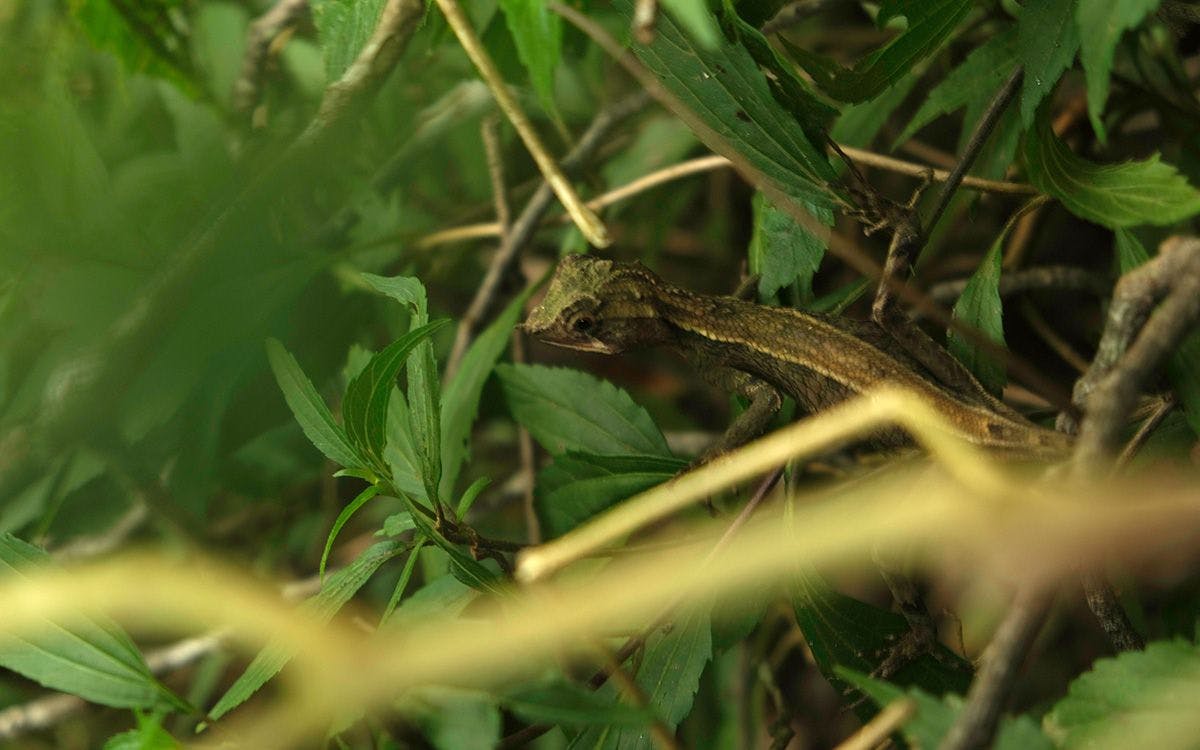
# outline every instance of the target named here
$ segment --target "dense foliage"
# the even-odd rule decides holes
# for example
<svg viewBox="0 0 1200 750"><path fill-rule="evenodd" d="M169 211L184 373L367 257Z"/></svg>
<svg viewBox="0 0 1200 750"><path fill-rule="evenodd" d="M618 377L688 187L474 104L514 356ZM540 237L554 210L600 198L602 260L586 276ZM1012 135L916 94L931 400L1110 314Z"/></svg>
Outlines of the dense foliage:
<svg viewBox="0 0 1200 750"><path fill-rule="evenodd" d="M1013 577L984 578L966 561L915 555L943 635L935 649L882 670L907 628L872 565L876 511L843 515L849 553L827 568L802 561L769 575L713 572L711 590L639 604L659 553L699 539L705 522L727 529L758 484L723 489L627 539L620 555L575 561L562 587L588 587L630 557L643 566L601 601L625 619L568 623L570 615L479 636L477 662L454 666L436 631L552 604L513 579L520 547L564 536L686 470L744 406L665 353L610 358L551 349L515 331L560 254L586 251L645 263L684 288L725 295L753 272L759 302L864 318L900 210L910 202L925 231L904 302L985 387L1047 425L1095 354L1116 278L1147 263L1167 236L1193 234L1200 209L1200 5L1172 0L625 0L552 3L535 0L0 0L0 565L6 574L0 609L14 613L0 640L0 735L22 747L173 747L196 737L235 741L282 705L281 744L340 747L831 747L905 695L915 713L893 742L934 748L953 724L1017 579L1051 562L1009 556ZM1070 573L995 734L998 747L1194 747L1200 702L1196 549L1177 545L1149 568L1103 559L1146 649L1115 655ZM1160 478L1194 488L1200 420L1200 333L1180 342L1122 426L1138 453L1118 470L1154 492ZM783 487L761 510L777 527L806 508L924 480L878 467L891 462L827 450L789 466ZM281 620L297 627L267 642L241 586L297 582ZM160 601L159 564L182 595L253 634L250 647ZM410 682L359 681L414 641ZM120 560L139 549L145 577L76 578ZM46 718L29 718L48 688L88 701ZM79 615L63 604L126 602L144 588L146 600ZM69 581L109 580L91 595ZM568 175L553 192L542 181L556 169ZM1192 721L1164 734L1161 715ZM45 601L20 584L46 579Z"/></svg>

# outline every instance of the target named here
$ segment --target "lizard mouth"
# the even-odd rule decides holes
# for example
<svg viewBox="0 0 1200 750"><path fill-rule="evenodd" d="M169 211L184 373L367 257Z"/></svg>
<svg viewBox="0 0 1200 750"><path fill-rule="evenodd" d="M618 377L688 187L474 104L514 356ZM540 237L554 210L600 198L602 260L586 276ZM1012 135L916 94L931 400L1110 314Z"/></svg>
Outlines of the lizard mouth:
<svg viewBox="0 0 1200 750"><path fill-rule="evenodd" d="M555 337L540 333L537 338L544 342L559 347L581 351L608 354L620 354L622 349L590 337L585 338L581 337Z"/></svg>

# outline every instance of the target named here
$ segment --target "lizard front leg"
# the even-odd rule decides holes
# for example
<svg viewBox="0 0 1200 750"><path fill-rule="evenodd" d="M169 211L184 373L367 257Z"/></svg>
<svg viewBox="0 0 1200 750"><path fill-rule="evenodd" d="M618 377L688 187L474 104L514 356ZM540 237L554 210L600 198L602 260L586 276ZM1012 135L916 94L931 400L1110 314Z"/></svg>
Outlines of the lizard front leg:
<svg viewBox="0 0 1200 750"><path fill-rule="evenodd" d="M701 464L747 443L761 435L782 405L782 397L777 389L765 381L733 368L721 367L703 372L706 378L725 391L738 394L750 400L749 406L738 416L717 441L705 451L697 462Z"/></svg>

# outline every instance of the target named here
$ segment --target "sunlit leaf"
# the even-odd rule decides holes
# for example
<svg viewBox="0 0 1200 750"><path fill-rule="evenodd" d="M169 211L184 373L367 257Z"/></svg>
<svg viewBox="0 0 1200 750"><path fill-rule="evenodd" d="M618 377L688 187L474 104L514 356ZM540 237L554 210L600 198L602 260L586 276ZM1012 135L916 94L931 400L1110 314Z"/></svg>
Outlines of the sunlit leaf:
<svg viewBox="0 0 1200 750"><path fill-rule="evenodd" d="M1130 161L1118 164L1097 164L1077 156L1054 135L1045 116L1040 116L1036 128L1026 133L1024 154L1030 181L1040 190L1060 200L1068 210L1080 217L1110 228L1132 227L1141 224L1169 225L1200 213L1200 194L1173 166L1161 162L1157 153L1143 161Z"/></svg>
<svg viewBox="0 0 1200 750"><path fill-rule="evenodd" d="M568 451L558 457L539 474L537 483L538 495L538 509L544 535L551 538L569 531L612 505L669 479L688 466L684 460L660 456L604 455Z"/></svg>
<svg viewBox="0 0 1200 750"><path fill-rule="evenodd" d="M602 454L640 454L670 456L666 441L649 415L624 392L609 383L577 370L526 365L502 365L497 369L510 409L515 417L547 451L555 455L571 450Z"/></svg>

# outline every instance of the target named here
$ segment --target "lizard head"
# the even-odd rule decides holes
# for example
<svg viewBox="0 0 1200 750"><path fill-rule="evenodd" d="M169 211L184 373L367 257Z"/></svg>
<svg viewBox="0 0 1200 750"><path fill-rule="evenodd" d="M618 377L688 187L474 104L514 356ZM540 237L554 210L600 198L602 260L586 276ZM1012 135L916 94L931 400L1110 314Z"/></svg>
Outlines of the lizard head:
<svg viewBox="0 0 1200 750"><path fill-rule="evenodd" d="M640 264L628 264L581 255L568 255L560 261L541 304L531 311L524 325L524 330L548 343L577 350L616 354L634 347L659 343L667 330L655 306L655 290L662 282Z"/></svg>

